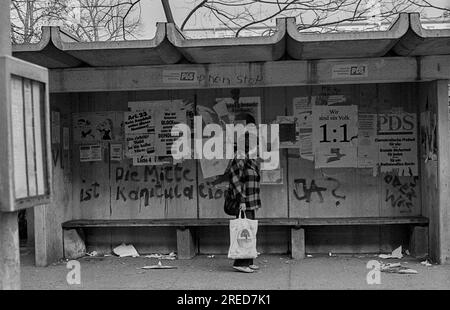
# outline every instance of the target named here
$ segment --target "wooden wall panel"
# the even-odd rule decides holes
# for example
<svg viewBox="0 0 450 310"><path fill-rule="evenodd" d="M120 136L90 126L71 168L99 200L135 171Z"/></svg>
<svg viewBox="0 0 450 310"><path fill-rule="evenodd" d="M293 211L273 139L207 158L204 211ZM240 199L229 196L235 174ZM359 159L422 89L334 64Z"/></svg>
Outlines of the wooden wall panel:
<svg viewBox="0 0 450 310"><path fill-rule="evenodd" d="M341 168L315 169L312 161L301 159L292 149L289 153L289 194L290 216L309 217L407 216L421 214L420 183L417 177L398 177L391 173L376 173L370 168ZM417 107L413 97L414 84L399 84L383 85L364 85L318 86L306 88L288 88L287 104L289 113L292 114L292 98L308 96L344 95L347 99L346 104L353 104L358 105L358 111L365 113L377 113L395 108L406 112L417 113Z"/></svg>
<svg viewBox="0 0 450 310"><path fill-rule="evenodd" d="M258 212L257 217L330 217L365 216L407 216L421 214L421 181L411 177L396 177L390 174L379 174L375 176L373 169L350 168L314 169L314 163L305 159L300 159L298 149L282 150L280 157L284 180L282 185L261 185L262 209ZM124 160L120 163L108 162L108 145L104 145L105 157L102 163L79 163L79 149L73 145L73 189L74 217L83 218L164 218L173 217L206 218L227 217L223 211L223 193L225 183L203 178L201 168L197 161L187 161L182 164L183 169L187 169L194 179L190 181L183 181L183 187L193 185L192 199L149 199L149 205L145 207L145 199L123 201L122 193L117 200L117 186L127 188L128 193L134 189L150 188L154 186L145 181L115 180L117 169L130 170L140 176L145 174L145 167L130 167L130 160ZM360 112L378 113L396 107L408 112L418 111L414 91L416 84L371 84L358 85L320 86L240 89L240 96L260 96L262 104L262 122L270 123L279 115L292 115L292 101L294 97L338 95L344 95L347 99L346 104L357 104ZM231 96L230 89L209 90L149 91L71 94L71 99L73 107L72 112L105 111L126 111L128 101L185 99L210 108L214 105L216 98ZM93 184L97 184L99 195L96 200L80 201L80 192ZM414 192L411 202L398 203L397 196L401 196L406 187ZM171 181L164 185L168 188L176 184Z"/></svg>
<svg viewBox="0 0 450 310"><path fill-rule="evenodd" d="M148 166L133 166L130 159L119 163L111 163L111 218L117 219L156 218L197 218L197 200L196 165L194 160L188 160L176 165Z"/></svg>

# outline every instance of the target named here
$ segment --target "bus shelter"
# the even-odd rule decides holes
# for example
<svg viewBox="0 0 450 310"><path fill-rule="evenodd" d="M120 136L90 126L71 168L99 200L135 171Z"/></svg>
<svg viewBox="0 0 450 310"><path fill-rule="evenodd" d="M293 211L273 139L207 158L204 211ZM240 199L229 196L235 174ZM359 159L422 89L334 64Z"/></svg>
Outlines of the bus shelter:
<svg viewBox="0 0 450 310"><path fill-rule="evenodd" d="M121 243L132 243L140 253L177 251L179 258L189 258L196 254L226 253L228 245L228 217L223 210L223 191L226 185L212 176L208 163L199 159L173 160L168 152L171 141L167 122L190 121L195 114L204 117L202 126L241 111L252 113L259 124L279 124L280 153L278 166L262 173L262 209L256 214L259 221L258 248L261 253L291 253L294 258L302 258L307 253L360 253L387 252L401 245L415 256L428 255L436 262L445 263L450 258L449 124L450 30L429 30L422 28L419 14L401 14L387 31L318 34L298 32L293 18L278 19L272 36L207 39L189 39L172 23L158 23L155 37L150 40L115 42L78 42L57 27L44 27L41 42L13 46L13 56L49 68L49 84L52 122L53 198L44 215L34 219L36 263L43 266L64 255L64 235L71 229L81 230L87 249L105 253ZM152 119L153 133L133 131L129 116L146 110Z"/></svg>

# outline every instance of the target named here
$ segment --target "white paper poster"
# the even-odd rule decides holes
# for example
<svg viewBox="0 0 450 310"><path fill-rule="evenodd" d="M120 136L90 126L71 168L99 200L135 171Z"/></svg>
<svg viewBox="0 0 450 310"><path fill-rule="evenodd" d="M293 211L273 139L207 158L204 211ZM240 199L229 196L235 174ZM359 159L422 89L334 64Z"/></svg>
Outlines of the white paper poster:
<svg viewBox="0 0 450 310"><path fill-rule="evenodd" d="M121 141L123 138L122 128L123 118L123 112L107 111L109 112L97 112L75 113L72 115L73 119L73 140L75 144L92 143L104 141Z"/></svg>
<svg viewBox="0 0 450 310"><path fill-rule="evenodd" d="M209 177L219 176L223 175L225 171L228 166L230 160L228 159L200 159L200 165L202 170L203 178L211 178Z"/></svg>
<svg viewBox="0 0 450 310"><path fill-rule="evenodd" d="M357 139L358 129L357 121L358 115L357 106L352 105L350 106L312 106L312 113L313 135L313 145L315 160L315 168L321 168L344 167L357 167Z"/></svg>
<svg viewBox="0 0 450 310"><path fill-rule="evenodd" d="M242 113L247 113L253 116L257 125L261 123L261 102L260 97L239 97L238 101L232 98L216 98L216 109L218 104L223 107L223 104L226 104L229 120L232 124L236 118ZM221 110L225 110L222 107Z"/></svg>
<svg viewBox="0 0 450 310"><path fill-rule="evenodd" d="M161 165L170 164L170 162L166 161L157 161L155 156L151 155L140 155L142 156L137 156L133 157L133 165L136 166L141 166L152 165L157 166Z"/></svg>
<svg viewBox="0 0 450 310"><path fill-rule="evenodd" d="M297 97L293 99L293 116L296 118L298 135L299 139L300 154L301 158L313 161L312 142L312 103L309 102L308 97Z"/></svg>
<svg viewBox="0 0 450 310"><path fill-rule="evenodd" d="M262 170L261 173L261 184L283 184L283 171L282 167L277 169L271 170Z"/></svg>
<svg viewBox="0 0 450 310"><path fill-rule="evenodd" d="M410 113L402 112L400 113L387 113L378 115L378 122L379 126L376 139L379 149L379 163L381 172L388 172L395 171L400 176L418 176L417 147L417 122L415 113Z"/></svg>
<svg viewBox="0 0 450 310"><path fill-rule="evenodd" d="M141 111L147 111L153 117L152 122L153 130L149 131L154 133L154 146L153 151L150 152L151 156L171 156L171 147L173 143L178 137L176 136L172 137L171 133L173 125L180 123L188 124L187 114L188 110L192 108L189 102L182 100L160 100L158 101L149 101L129 102L128 105L129 109L136 112ZM140 152L139 156L145 155ZM141 160L144 162L147 160L143 159Z"/></svg>
<svg viewBox="0 0 450 310"><path fill-rule="evenodd" d="M101 145L97 144L95 145L80 145L80 162L84 162L101 161L102 159L102 150Z"/></svg>
<svg viewBox="0 0 450 310"><path fill-rule="evenodd" d="M140 111L124 112L124 125L125 137L126 153L127 157L132 157L142 155L154 155L155 151L155 126L152 113L148 110L138 110Z"/></svg>
<svg viewBox="0 0 450 310"><path fill-rule="evenodd" d="M156 156L171 156L171 151L172 145L180 136L172 136L172 130L173 126L180 123L187 124L186 110L176 110L168 108L164 108L159 110L154 114L158 115L155 125L155 131L156 135L155 144Z"/></svg>
<svg viewBox="0 0 450 310"><path fill-rule="evenodd" d="M378 148L375 140L377 133L377 114L371 113L359 113L358 116L358 168L371 168L375 167L378 162Z"/></svg>
<svg viewBox="0 0 450 310"><path fill-rule="evenodd" d="M110 146L110 160L113 161L121 161L123 158L123 147L122 143L111 143Z"/></svg>

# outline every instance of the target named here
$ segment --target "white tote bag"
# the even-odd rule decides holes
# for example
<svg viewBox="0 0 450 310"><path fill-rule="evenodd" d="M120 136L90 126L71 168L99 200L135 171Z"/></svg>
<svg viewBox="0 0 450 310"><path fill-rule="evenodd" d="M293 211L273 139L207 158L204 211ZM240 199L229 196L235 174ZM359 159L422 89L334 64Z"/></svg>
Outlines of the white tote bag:
<svg viewBox="0 0 450 310"><path fill-rule="evenodd" d="M244 211L239 211L239 218L230 221L230 245L228 254L228 258L233 259L251 259L257 257L256 242L256 237L258 225L258 221L256 220L247 219ZM241 214L245 214L242 219Z"/></svg>

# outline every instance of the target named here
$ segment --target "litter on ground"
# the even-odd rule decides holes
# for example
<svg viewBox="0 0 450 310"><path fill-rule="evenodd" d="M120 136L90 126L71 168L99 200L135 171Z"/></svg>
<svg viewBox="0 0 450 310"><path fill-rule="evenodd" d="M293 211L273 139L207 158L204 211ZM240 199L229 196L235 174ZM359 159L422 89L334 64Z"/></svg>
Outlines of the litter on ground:
<svg viewBox="0 0 450 310"><path fill-rule="evenodd" d="M178 267L174 266L162 265L161 261L159 261L157 265L144 266L140 268L142 269L175 269Z"/></svg>
<svg viewBox="0 0 450 310"><path fill-rule="evenodd" d="M416 270L403 266L399 263L388 263L386 264L382 263L381 266L381 272L391 273L406 274L417 274L418 272Z"/></svg>
<svg viewBox="0 0 450 310"><path fill-rule="evenodd" d="M160 254L156 253L144 256L147 258L165 259L166 260L175 260L177 257L175 253L173 252L172 252L168 254Z"/></svg>
<svg viewBox="0 0 450 310"><path fill-rule="evenodd" d="M402 252L402 246L399 246L399 247L394 250L393 250L391 254L382 254L378 255L378 257L384 259L388 259L392 258L401 259L403 257Z"/></svg>
<svg viewBox="0 0 450 310"><path fill-rule="evenodd" d="M122 244L118 246L113 249L113 253L119 256L120 257L138 257L139 255L133 245L127 245L123 243Z"/></svg>
<svg viewBox="0 0 450 310"><path fill-rule="evenodd" d="M427 260L423 261L422 260L421 264L428 267L432 266L432 264Z"/></svg>

